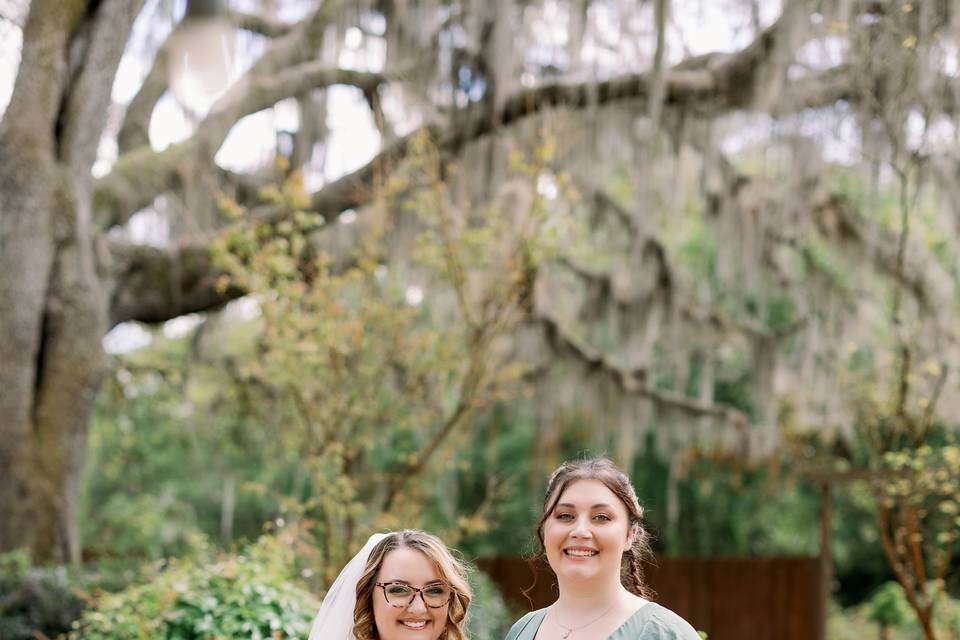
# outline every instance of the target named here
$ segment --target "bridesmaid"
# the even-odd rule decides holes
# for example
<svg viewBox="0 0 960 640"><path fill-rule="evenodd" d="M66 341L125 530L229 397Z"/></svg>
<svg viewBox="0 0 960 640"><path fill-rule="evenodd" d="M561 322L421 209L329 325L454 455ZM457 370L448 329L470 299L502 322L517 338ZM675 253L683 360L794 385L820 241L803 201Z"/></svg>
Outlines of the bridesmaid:
<svg viewBox="0 0 960 640"><path fill-rule="evenodd" d="M564 463L551 476L545 497L544 510L537 529L540 546L557 578L559 589L559 598L550 606L527 614L513 625L505 640L700 640L697 632L677 614L649 600L650 593L643 581L641 559L649 553L648 536L642 525L643 511L628 477L607 458L595 458Z"/></svg>

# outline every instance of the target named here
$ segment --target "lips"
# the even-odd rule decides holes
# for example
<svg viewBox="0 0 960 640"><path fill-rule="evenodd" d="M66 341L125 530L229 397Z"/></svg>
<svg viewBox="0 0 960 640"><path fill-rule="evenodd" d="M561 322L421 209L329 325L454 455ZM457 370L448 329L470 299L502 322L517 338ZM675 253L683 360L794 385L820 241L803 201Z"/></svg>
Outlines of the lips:
<svg viewBox="0 0 960 640"><path fill-rule="evenodd" d="M398 622L402 627L406 629L415 631L425 629L428 625L430 621L426 619L412 619L408 620L399 620Z"/></svg>
<svg viewBox="0 0 960 640"><path fill-rule="evenodd" d="M575 558L588 558L596 556L599 552L598 550L586 547L568 547L563 550L564 556Z"/></svg>

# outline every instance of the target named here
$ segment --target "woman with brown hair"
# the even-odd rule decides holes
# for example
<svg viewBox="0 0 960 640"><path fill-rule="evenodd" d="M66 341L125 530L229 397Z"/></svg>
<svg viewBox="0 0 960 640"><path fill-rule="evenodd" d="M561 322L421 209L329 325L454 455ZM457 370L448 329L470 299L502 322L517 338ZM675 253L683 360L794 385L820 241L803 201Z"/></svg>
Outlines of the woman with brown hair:
<svg viewBox="0 0 960 640"><path fill-rule="evenodd" d="M472 594L463 567L437 537L419 530L404 530L387 534L375 534L352 560L343 569L326 595L311 631L309 640L467 640L463 629Z"/></svg>
<svg viewBox="0 0 960 640"><path fill-rule="evenodd" d="M642 561L650 553L648 535L643 526L643 511L629 478L608 459L594 458L563 463L551 476L545 497L543 514L537 528L540 549L557 577L559 597L550 607L529 613L514 624L506 640L699 640L698 634L687 622L671 611L650 601L650 593L643 580Z"/></svg>

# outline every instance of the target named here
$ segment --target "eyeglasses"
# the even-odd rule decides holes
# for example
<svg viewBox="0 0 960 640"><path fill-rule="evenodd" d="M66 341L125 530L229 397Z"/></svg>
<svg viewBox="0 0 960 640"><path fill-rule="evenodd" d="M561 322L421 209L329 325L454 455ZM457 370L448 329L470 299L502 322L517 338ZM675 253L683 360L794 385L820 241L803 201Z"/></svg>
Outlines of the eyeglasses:
<svg viewBox="0 0 960 640"><path fill-rule="evenodd" d="M454 592L452 588L446 584L441 582L429 584L422 588L416 588L402 582L378 582L374 585L382 588L386 600L389 605L400 608L404 608L411 605L418 593L425 605L430 608L441 608L449 603Z"/></svg>

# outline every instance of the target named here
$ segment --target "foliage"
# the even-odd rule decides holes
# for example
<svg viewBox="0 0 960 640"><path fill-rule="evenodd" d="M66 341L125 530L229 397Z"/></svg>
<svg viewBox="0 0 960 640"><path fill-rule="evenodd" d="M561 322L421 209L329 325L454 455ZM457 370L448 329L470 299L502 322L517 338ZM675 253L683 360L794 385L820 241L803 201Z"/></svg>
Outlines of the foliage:
<svg viewBox="0 0 960 640"><path fill-rule="evenodd" d="M657 460L652 448L635 462L632 477L641 494L650 528L654 534L653 544L657 551L671 554L699 556L730 555L752 556L775 555L814 555L816 551L819 500L815 491L789 477L784 471L769 468L741 469L718 460L687 458L681 463L678 483L679 521L674 530L669 530L666 518L667 464Z"/></svg>
<svg viewBox="0 0 960 640"><path fill-rule="evenodd" d="M911 615L909 605L906 601L902 587L897 582L887 582L880 587L869 600L866 607L866 613L867 619L883 627L899 627L909 620Z"/></svg>
<svg viewBox="0 0 960 640"><path fill-rule="evenodd" d="M841 608L835 600L829 603L827 622L827 638L831 640L860 640L864 638L880 637L890 640L917 640L923 633L905 598L903 587L895 582L888 582L878 589L870 600L856 606ZM960 637L960 600L941 594L932 626L937 636L951 640Z"/></svg>
<svg viewBox="0 0 960 640"><path fill-rule="evenodd" d="M472 570L468 576L473 592L474 597L471 603L467 623L467 636L473 640L500 640L505 637L512 623L516 618L515 612L509 610L496 586L485 573L478 570Z"/></svg>
<svg viewBox="0 0 960 640"><path fill-rule="evenodd" d="M960 536L960 447L953 436L949 435L943 444L936 446L925 444L915 449L889 452L883 457L890 479L882 482L881 509L885 512L896 512L903 520L895 529L881 529L884 535L893 535L884 543L895 555L894 569L902 581L906 571L912 570L920 576L924 575L924 567L914 565L909 569L903 565L909 562L926 564L931 570L930 579L942 581L949 567L954 548Z"/></svg>
<svg viewBox="0 0 960 640"><path fill-rule="evenodd" d="M848 399L855 411L858 446L853 453L868 467L875 500L880 541L889 566L904 591L907 601L916 614L927 639L936 637L934 620L940 592L944 586L958 539L960 520L960 449L953 434L934 422L934 412L947 372L933 357L919 364L915 363L918 347L899 332L894 341L894 357L888 358L889 366L871 366L870 358L851 357Z"/></svg>
<svg viewBox="0 0 960 640"><path fill-rule="evenodd" d="M309 480L303 499L282 501L283 518L309 518L327 556L320 562L328 578L340 567L352 542L372 530L420 523L423 509L435 492L430 481L444 475L453 465L453 442L461 442L478 412L508 395L523 369L512 357L506 338L523 315L531 270L552 251L563 223L531 188L547 155L538 151L527 161L521 153L514 164L519 176L507 198L516 208L499 201L473 210L454 205L440 177L440 158L426 137L413 139L414 153L405 169L395 174L376 205L365 211L363 221L336 228L306 211L282 222L251 225L224 236L216 250L217 260L228 273L221 286L237 285L255 295L263 321L254 341L254 357L236 360L236 383L252 416L275 427L275 446L297 454L297 464ZM306 204L299 176L295 173L272 196L294 209ZM323 241L338 233L354 233L350 254L334 254ZM468 517L441 524L440 532L453 532L471 522ZM414 243L398 246L387 240L389 230L395 236L417 238ZM404 203L398 211L387 203L401 193Z"/></svg>
<svg viewBox="0 0 960 640"><path fill-rule="evenodd" d="M830 640L862 640L866 638L873 638L878 636L877 624L868 619L867 614L864 607L852 607L845 609L832 599L828 604L826 627L826 637ZM905 630L898 630L893 631L891 640L907 640L908 636Z"/></svg>
<svg viewBox="0 0 960 640"><path fill-rule="evenodd" d="M508 406L501 403L480 421L457 456L456 472L446 486L445 496L438 496L425 514L428 526L437 528L441 522L449 522L456 513L473 514L456 535L460 549L471 558L528 553L532 547L532 529L535 522L535 507L541 498L530 486L534 426L529 412L523 410L522 403L514 401Z"/></svg>
<svg viewBox="0 0 960 640"><path fill-rule="evenodd" d="M286 535L265 536L239 553L217 555L202 544L192 556L147 567L140 581L117 593L100 595L93 606L75 625L70 638L90 640L121 638L150 640L160 637L171 640L201 638L302 638L307 634L318 604L309 592L298 586L299 576L290 537Z"/></svg>
<svg viewBox="0 0 960 640"><path fill-rule="evenodd" d="M0 637L9 640L33 640L38 637L37 633L52 637L69 630L72 622L78 617L85 606L85 602L75 590L74 579L64 567L44 568L32 566L28 555L24 550L0 554Z"/></svg>
<svg viewBox="0 0 960 640"><path fill-rule="evenodd" d="M276 508L274 503L253 493L237 490L235 512L228 531L223 530L224 491L231 478L239 486L245 482L278 483L289 467L284 456L275 456L272 464L267 464L269 434L251 422L230 376L198 352L197 334L177 338L158 337L150 347L114 358L111 372L98 399L90 435L90 460L82 488L82 500L85 553L102 566L109 562L136 563L181 554L189 550L191 537L199 533L214 537L256 537ZM205 338L217 340L220 353L232 354L244 348L244 340L208 326Z"/></svg>

